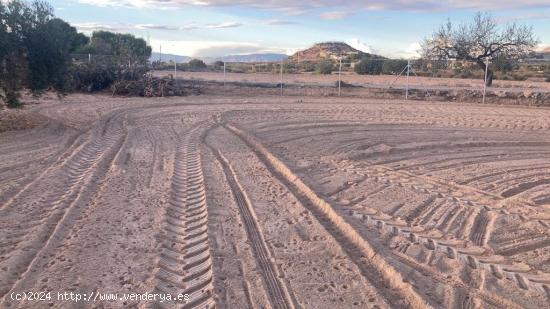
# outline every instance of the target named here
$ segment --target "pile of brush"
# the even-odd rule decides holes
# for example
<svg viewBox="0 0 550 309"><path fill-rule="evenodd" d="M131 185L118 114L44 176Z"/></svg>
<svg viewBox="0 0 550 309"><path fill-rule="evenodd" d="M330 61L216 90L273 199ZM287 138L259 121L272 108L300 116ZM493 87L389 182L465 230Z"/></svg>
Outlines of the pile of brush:
<svg viewBox="0 0 550 309"><path fill-rule="evenodd" d="M199 88L194 84L189 81L174 79L171 75L167 77L156 77L150 74L146 74L138 80L133 80L117 81L112 86L112 91L113 95L128 96L155 97L178 96L183 96L195 94L199 94L200 92Z"/></svg>

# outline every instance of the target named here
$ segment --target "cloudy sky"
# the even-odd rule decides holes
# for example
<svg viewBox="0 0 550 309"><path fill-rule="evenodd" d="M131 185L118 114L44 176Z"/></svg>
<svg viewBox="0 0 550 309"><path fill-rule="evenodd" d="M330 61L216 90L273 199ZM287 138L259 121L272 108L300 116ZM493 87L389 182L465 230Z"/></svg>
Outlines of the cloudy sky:
<svg viewBox="0 0 550 309"><path fill-rule="evenodd" d="M467 21L477 11L489 11L502 23L515 21L532 25L543 46L550 46L550 0L391 0L259 0L52 0L52 4L56 11L56 15L68 21L85 33L100 29L121 32L128 32L149 40L155 52L162 46L162 52L191 56L218 56L237 54L272 52L289 54L317 42L328 41L344 41L361 50L396 57L412 57L421 40L449 18L456 23Z"/></svg>

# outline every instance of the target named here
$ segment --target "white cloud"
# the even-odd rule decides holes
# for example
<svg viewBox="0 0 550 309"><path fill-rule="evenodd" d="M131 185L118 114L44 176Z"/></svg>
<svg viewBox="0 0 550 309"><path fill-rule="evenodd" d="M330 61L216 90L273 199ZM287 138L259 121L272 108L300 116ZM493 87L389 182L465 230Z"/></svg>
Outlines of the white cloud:
<svg viewBox="0 0 550 309"><path fill-rule="evenodd" d="M99 30L114 31L118 31L127 30L128 28L129 27L118 24L107 24L92 22L85 22L81 23L72 23L71 25L75 27L80 31L86 32Z"/></svg>
<svg viewBox="0 0 550 309"><path fill-rule="evenodd" d="M242 23L234 22L228 22L213 24L207 24L203 25L192 23L180 26L152 24L131 24L109 23L85 22L83 23L72 23L72 25L82 32L88 32L102 30L117 32L135 30L147 30L186 31L201 29L218 29L239 27L243 25Z"/></svg>
<svg viewBox="0 0 550 309"><path fill-rule="evenodd" d="M405 50L405 53L409 55L413 58L415 57L419 57L422 48L420 43L418 42L413 42L415 43L411 43Z"/></svg>
<svg viewBox="0 0 550 309"><path fill-rule="evenodd" d="M269 20L263 21L263 24L268 25L290 25L297 24L297 22L290 21L284 20L274 19Z"/></svg>
<svg viewBox="0 0 550 309"><path fill-rule="evenodd" d="M225 23L211 24L207 24L204 28L213 29L230 28L239 27L243 25L242 23L236 22L223 22Z"/></svg>
<svg viewBox="0 0 550 309"><path fill-rule="evenodd" d="M349 15L349 13L342 11L332 11L330 12L325 12L320 14L320 16L322 19L329 20L336 20L341 19Z"/></svg>
<svg viewBox="0 0 550 309"><path fill-rule="evenodd" d="M219 57L229 55L233 55L257 53L285 53L287 49L281 48L276 48L266 47L257 43L249 42L221 41L176 41L160 40L152 39L151 43L154 51L159 51L161 44L163 53L189 56L196 57Z"/></svg>
<svg viewBox="0 0 550 309"><path fill-rule="evenodd" d="M114 6L145 7L161 9L188 6L239 6L278 10L290 15L302 14L305 12L320 8L336 8L378 10L385 9L392 10L437 11L460 9L495 10L503 9L526 8L550 8L549 0L471 0L467 1L449 0L348 0L305 0L301 1L289 0L266 0L262 1L254 0L78 0L79 2L99 6Z"/></svg>
<svg viewBox="0 0 550 309"><path fill-rule="evenodd" d="M358 50L368 53L376 53L372 48L357 38L353 38L346 41L344 42L346 43L352 47Z"/></svg>
<svg viewBox="0 0 550 309"><path fill-rule="evenodd" d="M311 46L306 46L308 47L291 48L287 48L284 52L284 54L289 55L289 56L294 54L299 51L304 50L310 47Z"/></svg>
<svg viewBox="0 0 550 309"><path fill-rule="evenodd" d="M391 58L395 58L414 59L419 58L421 55L421 46L420 42L415 42L408 44L404 49L398 50L389 50L383 55Z"/></svg>
<svg viewBox="0 0 550 309"><path fill-rule="evenodd" d="M179 30L180 28L178 27L162 25L150 24L139 24L135 25L136 30L137 29L146 30Z"/></svg>

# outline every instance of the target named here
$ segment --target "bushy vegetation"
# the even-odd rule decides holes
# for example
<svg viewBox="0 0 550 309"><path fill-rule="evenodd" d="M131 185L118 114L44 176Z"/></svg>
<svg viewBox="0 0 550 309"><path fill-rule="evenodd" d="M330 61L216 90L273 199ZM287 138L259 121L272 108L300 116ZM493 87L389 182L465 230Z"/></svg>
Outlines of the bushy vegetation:
<svg viewBox="0 0 550 309"><path fill-rule="evenodd" d="M152 50L150 46L148 46L145 40L136 37L130 34L114 33L106 31L97 31L92 34L88 44L82 46L75 52L82 54L90 54L116 57L117 64L142 65L146 65L151 54Z"/></svg>
<svg viewBox="0 0 550 309"><path fill-rule="evenodd" d="M88 42L88 38L81 34L77 33L76 29L60 19L54 17L52 8L47 2L37 1L30 3L17 0L6 2L0 1L0 94L9 107L19 107L18 92L25 87L37 93L48 88L62 91L64 84L64 78L70 65L70 53Z"/></svg>
<svg viewBox="0 0 550 309"><path fill-rule="evenodd" d="M207 66L202 60L198 59L193 59L188 62L188 66L191 71L201 71L206 70Z"/></svg>
<svg viewBox="0 0 550 309"><path fill-rule="evenodd" d="M143 77L150 69L146 66L136 66L128 67L120 66L110 63L76 63L71 66L65 80L65 89L69 89L72 91L76 91L93 92L108 89L117 81L134 81Z"/></svg>
<svg viewBox="0 0 550 309"><path fill-rule="evenodd" d="M377 75L382 73L383 61L381 60L374 60L364 59L355 65L354 70L357 74L361 74L362 75L366 74L373 75Z"/></svg>
<svg viewBox="0 0 550 309"><path fill-rule="evenodd" d="M77 52L83 54L89 54L90 58L85 57L84 59L73 61L65 81L65 89L71 91L98 91L110 88L113 83L117 81L126 80L130 81L140 79L149 69L148 60L151 54L151 47L146 44L145 40L126 34L113 33L104 31L93 32L88 44L80 46Z"/></svg>
<svg viewBox="0 0 550 309"><path fill-rule="evenodd" d="M395 75L401 73L406 68L407 64L407 60L399 59L387 59L389 60L384 60L382 66L382 73L385 74L393 74Z"/></svg>
<svg viewBox="0 0 550 309"><path fill-rule="evenodd" d="M152 49L144 41L128 34L118 34L104 31L94 32L91 38L80 33L66 22L54 16L53 9L47 2L41 1L28 2L20 0L0 1L0 98L10 107L20 107L19 93L24 87L36 94L49 89L61 92L76 90L99 90L110 86L114 80L127 77L136 78L136 71L141 71L146 65ZM71 55L76 53L103 55L108 61L97 62L73 61Z"/></svg>
<svg viewBox="0 0 550 309"><path fill-rule="evenodd" d="M316 69L315 71L320 74L332 74L332 73L334 70L334 66L332 63L328 62L322 62L318 64L317 63Z"/></svg>

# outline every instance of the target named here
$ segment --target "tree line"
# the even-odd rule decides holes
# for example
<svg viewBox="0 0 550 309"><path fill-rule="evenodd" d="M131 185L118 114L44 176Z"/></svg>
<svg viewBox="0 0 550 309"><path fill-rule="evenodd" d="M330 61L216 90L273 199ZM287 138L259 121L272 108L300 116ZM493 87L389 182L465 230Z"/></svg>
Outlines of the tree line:
<svg viewBox="0 0 550 309"><path fill-rule="evenodd" d="M86 87L82 83L96 82L97 79L106 81L102 87L108 87L116 78L115 74L123 74L123 68L138 65L145 65L151 54L151 47L147 45L146 41L129 34L121 34L104 31L94 32L91 37L78 32L76 28L59 18L55 17L53 8L46 1L36 1L30 2L19 0L13 0L8 2L0 1L0 98L10 107L20 107L19 95L22 89L28 89L35 93L39 93L45 90L54 90L60 93ZM98 70L97 65L89 63L76 63L71 59L71 55L79 53L109 55L114 56L112 61ZM111 75L106 79L101 72Z"/></svg>

